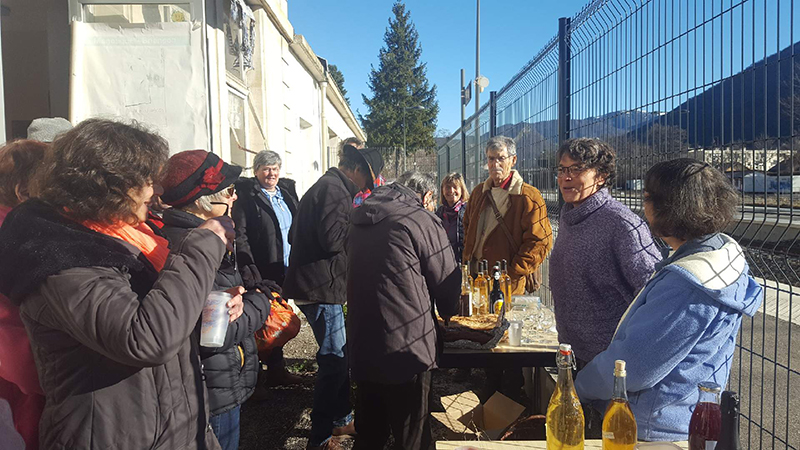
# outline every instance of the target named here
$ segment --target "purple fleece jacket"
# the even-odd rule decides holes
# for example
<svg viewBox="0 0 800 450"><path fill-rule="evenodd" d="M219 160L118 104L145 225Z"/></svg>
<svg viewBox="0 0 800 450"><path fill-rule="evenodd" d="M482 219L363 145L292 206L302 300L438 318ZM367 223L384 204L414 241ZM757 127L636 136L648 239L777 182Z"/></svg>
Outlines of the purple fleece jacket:
<svg viewBox="0 0 800 450"><path fill-rule="evenodd" d="M577 207L567 203L561 211L557 237L550 257L549 284L555 306L556 324L560 342L571 344L576 357L584 362L588 362L609 345L620 319L639 291L653 273L655 264L662 258L654 243L647 224L629 209L610 195L607 189L601 189Z"/></svg>

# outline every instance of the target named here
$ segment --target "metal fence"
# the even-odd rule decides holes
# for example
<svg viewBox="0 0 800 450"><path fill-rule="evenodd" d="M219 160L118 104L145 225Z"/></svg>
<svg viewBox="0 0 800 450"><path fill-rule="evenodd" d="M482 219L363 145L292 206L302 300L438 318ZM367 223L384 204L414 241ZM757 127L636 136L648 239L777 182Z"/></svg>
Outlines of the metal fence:
<svg viewBox="0 0 800 450"><path fill-rule="evenodd" d="M438 150L438 172L463 171L470 189L487 177L483 147L490 136L505 135L517 140L519 170L525 180L541 190L556 234L560 207L553 168L558 144L569 137L597 137L612 143L618 154L618 181L611 192L634 211L641 214L642 177L656 161L688 156L706 161L723 170L743 193L738 220L728 231L744 247L752 275L765 287L764 305L755 317L743 319L728 388L739 391L742 400L740 429L742 444L751 449L776 448L797 449L800 445L800 421L790 419L800 414L800 384L800 343L795 343L800 318L800 281L796 270L800 267L800 162L800 142L800 68L795 56L800 47L795 41L800 23L793 0L594 0L576 15L559 21L559 33L470 119Z"/></svg>

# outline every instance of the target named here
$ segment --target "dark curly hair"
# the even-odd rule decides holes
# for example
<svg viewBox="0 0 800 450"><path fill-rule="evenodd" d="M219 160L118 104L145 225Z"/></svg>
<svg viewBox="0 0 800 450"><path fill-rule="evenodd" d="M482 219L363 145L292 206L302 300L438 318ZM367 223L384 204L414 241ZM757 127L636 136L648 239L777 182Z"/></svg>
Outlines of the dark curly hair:
<svg viewBox="0 0 800 450"><path fill-rule="evenodd" d="M717 169L704 162L689 158L682 158L654 164L648 171L644 179L645 201L652 205L653 219L649 226L655 234L662 237L672 237L684 240L690 240L709 234L723 231L733 220L737 212L739 193L732 185L729 179Z"/></svg>
<svg viewBox="0 0 800 450"><path fill-rule="evenodd" d="M591 138L577 138L567 140L560 146L556 156L556 162L560 161L562 156L566 154L572 159L590 169L595 169L597 173L605 178L604 187L613 186L616 178L616 155L614 149L608 144L602 140Z"/></svg>
<svg viewBox="0 0 800 450"><path fill-rule="evenodd" d="M29 192L28 183L44 158L48 145L39 141L29 140L15 140L0 148L0 205L14 207L18 205L17 189L26 194Z"/></svg>
<svg viewBox="0 0 800 450"><path fill-rule="evenodd" d="M91 220L110 224L119 221L135 223L134 202L129 195L130 190L141 188L152 182L157 182L168 157L168 144L163 138L146 130L137 123L128 124L107 120L89 119L82 122L55 140L34 180L34 195L53 206L64 210L65 214L77 221Z"/></svg>

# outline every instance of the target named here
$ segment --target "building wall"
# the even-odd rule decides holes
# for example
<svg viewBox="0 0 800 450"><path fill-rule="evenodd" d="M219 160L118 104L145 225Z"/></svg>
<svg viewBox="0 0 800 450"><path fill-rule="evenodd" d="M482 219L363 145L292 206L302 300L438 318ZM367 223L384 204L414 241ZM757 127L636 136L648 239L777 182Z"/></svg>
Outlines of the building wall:
<svg viewBox="0 0 800 450"><path fill-rule="evenodd" d="M334 104L342 100L338 92L332 97L329 77L323 73L321 64L301 36L296 36L289 20L287 0L246 0L253 6L256 25L256 38L253 69L247 72L243 81L232 79L225 66L227 45L220 9L225 2L207 1L205 5L207 52L205 56L208 65L209 148L227 161L233 161L249 168L256 152L267 149L278 152L284 160L283 175L297 180L299 193L305 192L329 167L337 162L335 157L340 141L346 137L363 134L349 112L347 121ZM4 78L7 131L10 138L14 122L19 132L24 132L28 122L37 117L59 115L68 117L70 41L68 9L64 0L2 0L3 5L11 7L11 16L2 18L3 74ZM241 144L247 151L241 151L231 133L232 118L229 97L234 91L244 96ZM186 149L171 149L175 152Z"/></svg>

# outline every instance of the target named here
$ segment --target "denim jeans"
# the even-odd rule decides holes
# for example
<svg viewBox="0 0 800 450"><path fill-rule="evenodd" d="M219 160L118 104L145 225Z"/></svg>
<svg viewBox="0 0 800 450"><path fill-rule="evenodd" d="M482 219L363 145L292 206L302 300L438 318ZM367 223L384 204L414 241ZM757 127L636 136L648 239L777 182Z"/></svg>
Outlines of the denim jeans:
<svg viewBox="0 0 800 450"><path fill-rule="evenodd" d="M333 428L347 425L353 418L350 400L350 384L346 352L346 337L344 315L342 305L327 304L298 305L306 317L313 331L319 347L316 357L318 366L311 417L312 421L311 437L309 443L312 447L321 445L331 437Z"/></svg>
<svg viewBox="0 0 800 450"><path fill-rule="evenodd" d="M218 415L211 415L209 422L220 445L223 450L237 450L239 445L240 429L240 405L228 411Z"/></svg>

